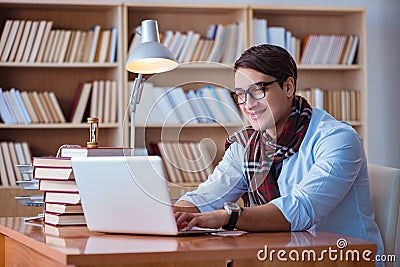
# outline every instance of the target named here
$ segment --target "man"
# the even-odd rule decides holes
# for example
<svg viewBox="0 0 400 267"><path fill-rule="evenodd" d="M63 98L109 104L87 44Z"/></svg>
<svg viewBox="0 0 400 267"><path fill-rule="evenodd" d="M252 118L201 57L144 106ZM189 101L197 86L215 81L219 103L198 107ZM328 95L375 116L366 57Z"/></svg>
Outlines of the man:
<svg viewBox="0 0 400 267"><path fill-rule="evenodd" d="M297 78L297 68L295 62L285 49L271 45L261 45L249 49L235 62L235 88L232 95L236 102L247 117L251 126L229 137L227 141L227 149L222 160L205 182L200 185L198 189L181 197L175 206L177 224L181 228L203 227L231 229L235 228L248 231L316 231L333 232L374 242L378 245L378 251L382 252L383 245L379 230L374 220L374 214L371 202L366 158L361 140L355 130L345 123L337 121L325 111L311 107L305 99L295 95ZM240 208L234 203L242 196L245 200L245 208Z"/></svg>

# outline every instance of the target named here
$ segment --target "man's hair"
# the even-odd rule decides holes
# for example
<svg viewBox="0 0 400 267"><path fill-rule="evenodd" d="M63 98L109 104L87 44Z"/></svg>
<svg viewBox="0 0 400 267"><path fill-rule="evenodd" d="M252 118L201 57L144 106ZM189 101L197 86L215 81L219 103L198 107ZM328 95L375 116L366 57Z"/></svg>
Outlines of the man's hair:
<svg viewBox="0 0 400 267"><path fill-rule="evenodd" d="M289 53L285 49L274 45L264 44L262 45L254 46L248 49L242 54L240 58L236 60L234 67L235 71L239 68L247 68L255 70L259 72L276 78L281 88L283 88L283 84L289 77L293 77L294 81L295 91L296 89L297 77L297 68L296 64L294 60Z"/></svg>

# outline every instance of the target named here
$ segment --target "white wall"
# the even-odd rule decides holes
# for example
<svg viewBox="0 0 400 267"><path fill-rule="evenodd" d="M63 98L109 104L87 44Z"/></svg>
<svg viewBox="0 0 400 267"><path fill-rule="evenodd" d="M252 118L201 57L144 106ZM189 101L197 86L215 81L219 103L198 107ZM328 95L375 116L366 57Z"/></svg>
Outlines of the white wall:
<svg viewBox="0 0 400 267"><path fill-rule="evenodd" d="M239 4L268 4L287 5L338 6L363 7L367 9L366 22L367 31L368 101L368 158L370 162L383 165L400 168L400 88L397 81L400 79L400 55L398 51L400 47L400 0L337 0L333 1L309 0L297 1L299 0L246 0L242 1L236 0L202 1L197 0L179 1L158 0L155 2L181 2Z"/></svg>

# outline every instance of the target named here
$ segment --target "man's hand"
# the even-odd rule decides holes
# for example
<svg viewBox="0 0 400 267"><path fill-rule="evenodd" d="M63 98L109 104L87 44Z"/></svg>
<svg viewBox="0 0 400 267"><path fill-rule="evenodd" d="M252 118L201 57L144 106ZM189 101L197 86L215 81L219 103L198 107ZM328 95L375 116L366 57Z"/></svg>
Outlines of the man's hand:
<svg viewBox="0 0 400 267"><path fill-rule="evenodd" d="M204 228L211 228L216 229L221 227L227 223L229 219L229 216L226 211L221 209L222 210L217 210L209 212L199 213L177 212L175 214L176 221L179 229L184 229L189 230L193 228L194 226Z"/></svg>

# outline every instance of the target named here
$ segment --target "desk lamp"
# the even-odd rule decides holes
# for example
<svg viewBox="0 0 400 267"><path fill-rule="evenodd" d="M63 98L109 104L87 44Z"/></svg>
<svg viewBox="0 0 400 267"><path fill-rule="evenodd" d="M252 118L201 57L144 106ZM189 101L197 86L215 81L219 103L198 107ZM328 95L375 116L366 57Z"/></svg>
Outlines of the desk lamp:
<svg viewBox="0 0 400 267"><path fill-rule="evenodd" d="M135 143L135 118L136 106L140 101L141 94L143 87L143 74L153 74L165 72L175 69L178 65L177 61L174 57L170 50L159 42L158 22L154 20L144 20L141 24L141 36L141 42L133 51L129 57L125 66L127 71L137 73L137 77L135 79L129 102L130 108L131 125L130 130L131 130L130 141L130 147L134 149Z"/></svg>

